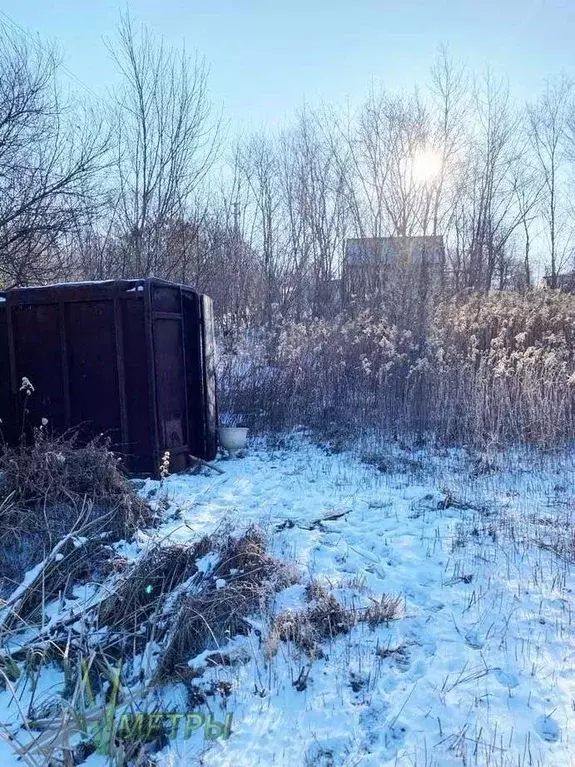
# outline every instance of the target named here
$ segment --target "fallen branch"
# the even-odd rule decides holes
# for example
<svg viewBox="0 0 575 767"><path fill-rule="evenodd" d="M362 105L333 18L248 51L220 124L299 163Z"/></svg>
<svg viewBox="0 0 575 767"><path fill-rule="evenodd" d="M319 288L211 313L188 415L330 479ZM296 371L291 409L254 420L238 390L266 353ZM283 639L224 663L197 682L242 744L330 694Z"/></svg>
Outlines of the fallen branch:
<svg viewBox="0 0 575 767"><path fill-rule="evenodd" d="M105 533L99 535L94 539L92 533L93 523L86 522L92 508L90 503L85 502L79 515L71 530L62 540L57 543L46 557L26 574L24 579L1 606L3 610L0 614L0 639L3 634L12 629L12 622L18 621L26 626L26 619L48 599L50 590L63 589L71 574L68 570L71 556L96 540L106 537ZM47 591L47 587L51 579L58 575L58 568L60 568L60 580L52 584ZM71 548L67 545L71 543Z"/></svg>
<svg viewBox="0 0 575 767"><path fill-rule="evenodd" d="M344 511L334 512L322 518L315 520L308 529L312 530L312 529L316 528L323 529L323 523L331 521L335 521L339 519L343 518L349 514L351 510L342 510Z"/></svg>
<svg viewBox="0 0 575 767"><path fill-rule="evenodd" d="M213 465L201 458L199 458L190 454L189 458L197 464L208 468L220 474L226 474L223 470L217 466Z"/></svg>
<svg viewBox="0 0 575 767"><path fill-rule="evenodd" d="M48 567L57 562L62 558L60 552L69 541L78 537L76 532L72 531L61 540L52 550L45 559L33 568L31 578L22 582L13 592L4 605L4 611L0 618L0 634L6 629L8 624L12 618L18 618L18 612L24 603L28 595L36 589L40 584Z"/></svg>
<svg viewBox="0 0 575 767"><path fill-rule="evenodd" d="M323 525L326 522L335 521L339 519L344 518L352 511L350 510L343 510L345 511L334 512L322 518L317 519L308 525L301 524L289 518L278 524L275 528L276 532L280 532L284 530L296 527L303 530L310 530L318 529L325 532Z"/></svg>
<svg viewBox="0 0 575 767"><path fill-rule="evenodd" d="M54 618L40 631L23 643L14 647L16 640L12 639L10 644L4 651L4 655L15 660L23 660L29 652L36 650L43 650L57 639L60 632L67 629L72 624L84 619L98 608L110 595L110 591L102 594L96 593L93 598L75 611L73 607L70 612Z"/></svg>

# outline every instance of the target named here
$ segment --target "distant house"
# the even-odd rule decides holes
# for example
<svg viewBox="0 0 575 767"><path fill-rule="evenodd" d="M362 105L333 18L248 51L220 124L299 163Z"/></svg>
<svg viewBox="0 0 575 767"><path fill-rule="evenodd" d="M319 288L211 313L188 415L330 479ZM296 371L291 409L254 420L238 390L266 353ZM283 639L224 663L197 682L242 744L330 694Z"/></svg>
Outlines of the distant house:
<svg viewBox="0 0 575 767"><path fill-rule="evenodd" d="M556 286L557 288L566 292L575 292L575 271L560 273L556 275ZM544 278L547 287L552 287L553 278L549 275Z"/></svg>
<svg viewBox="0 0 575 767"><path fill-rule="evenodd" d="M445 249L443 236L415 236L406 237L353 238L346 241L342 273L342 291L345 302L354 297L367 297L376 295L382 291L393 276L402 273L414 279L419 275L431 280L438 278L445 264Z"/></svg>

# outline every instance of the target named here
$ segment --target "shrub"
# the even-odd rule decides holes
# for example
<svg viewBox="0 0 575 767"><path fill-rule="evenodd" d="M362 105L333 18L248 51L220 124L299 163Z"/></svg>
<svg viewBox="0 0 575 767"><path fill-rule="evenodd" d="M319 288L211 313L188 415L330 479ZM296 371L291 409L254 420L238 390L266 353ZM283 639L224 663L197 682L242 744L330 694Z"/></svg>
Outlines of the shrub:
<svg viewBox="0 0 575 767"><path fill-rule="evenodd" d="M50 549L81 522L83 531L95 539L105 531L113 541L130 537L139 526L151 524L153 517L148 504L137 495L132 485L120 469L119 460L110 450L108 442L100 437L84 445L80 444L75 432L56 437L47 434L43 427L34 430L33 443L12 448L0 444L0 498L6 499L0 505L0 576L19 583L24 572L41 560Z"/></svg>
<svg viewBox="0 0 575 767"><path fill-rule="evenodd" d="M226 409L241 413L249 426L275 429L304 424L329 436L332 431L375 429L389 437L480 445L515 442L560 445L571 441L575 434L575 295L536 289L526 294L507 292L456 298L437 305L430 321L421 327L401 328L387 320L383 312L365 311L356 316L283 323L274 334L251 334L243 343L238 356L228 351L219 364L225 372L221 379L221 405Z"/></svg>

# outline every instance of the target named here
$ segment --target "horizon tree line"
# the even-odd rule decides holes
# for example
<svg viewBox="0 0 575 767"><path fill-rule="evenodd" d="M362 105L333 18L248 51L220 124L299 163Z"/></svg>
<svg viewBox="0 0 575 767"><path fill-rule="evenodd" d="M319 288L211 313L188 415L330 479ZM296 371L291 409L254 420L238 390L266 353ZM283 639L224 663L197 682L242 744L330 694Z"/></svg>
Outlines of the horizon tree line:
<svg viewBox="0 0 575 767"><path fill-rule="evenodd" d="M530 289L542 268L555 288L561 272L572 269L575 250L575 213L571 200L575 174L575 89L564 74L547 81L540 94L525 106L512 101L507 83L489 71L477 76L451 60L446 49L439 49L426 82L411 93L373 89L358 110L343 111L331 106L300 109L285 128L231 139L226 136L223 117L210 101L208 64L198 56L168 47L125 15L107 46L118 73L118 85L99 103L68 91L62 82L61 61L55 49L4 24L0 29L0 284L3 288L66 279L99 279L156 276L193 284L214 297L217 315L251 323L270 322L279 314L297 319L324 311L332 281L338 277L347 237L442 235L447 246L442 291L448 293ZM430 166L421 174L421 158Z"/></svg>

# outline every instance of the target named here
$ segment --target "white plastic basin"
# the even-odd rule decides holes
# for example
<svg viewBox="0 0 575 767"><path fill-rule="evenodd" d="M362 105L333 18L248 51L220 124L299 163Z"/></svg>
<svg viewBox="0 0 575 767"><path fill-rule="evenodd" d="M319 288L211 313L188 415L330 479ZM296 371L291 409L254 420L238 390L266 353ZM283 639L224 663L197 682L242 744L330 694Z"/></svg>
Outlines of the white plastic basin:
<svg viewBox="0 0 575 767"><path fill-rule="evenodd" d="M218 434L219 442L222 447L231 452L237 451L245 448L247 439L248 428L240 427L219 427Z"/></svg>

